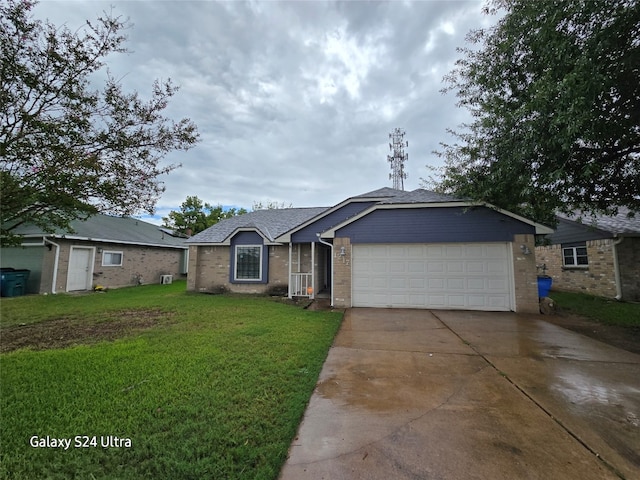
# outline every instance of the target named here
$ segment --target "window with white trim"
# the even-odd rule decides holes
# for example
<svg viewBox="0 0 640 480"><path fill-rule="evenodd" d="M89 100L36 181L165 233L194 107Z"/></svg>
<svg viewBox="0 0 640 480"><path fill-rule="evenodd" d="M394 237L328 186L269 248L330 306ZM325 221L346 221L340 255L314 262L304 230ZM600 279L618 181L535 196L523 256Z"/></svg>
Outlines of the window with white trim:
<svg viewBox="0 0 640 480"><path fill-rule="evenodd" d="M563 247L563 265L567 267L584 267L588 266L588 261L587 250L586 246L573 246L571 247Z"/></svg>
<svg viewBox="0 0 640 480"><path fill-rule="evenodd" d="M262 278L262 246L248 245L243 245L239 246L236 246L235 257L234 280L254 281L260 281Z"/></svg>
<svg viewBox="0 0 640 480"><path fill-rule="evenodd" d="M123 251L103 251L102 258L102 266L122 266L123 255Z"/></svg>

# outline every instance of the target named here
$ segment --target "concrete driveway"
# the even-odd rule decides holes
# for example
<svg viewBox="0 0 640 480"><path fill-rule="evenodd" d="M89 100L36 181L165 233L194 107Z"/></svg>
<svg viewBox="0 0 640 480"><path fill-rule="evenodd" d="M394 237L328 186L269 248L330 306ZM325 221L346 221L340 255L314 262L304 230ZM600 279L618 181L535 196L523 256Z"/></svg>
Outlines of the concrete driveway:
<svg viewBox="0 0 640 480"><path fill-rule="evenodd" d="M330 351L281 475L281 480L322 479L452 479L566 479L640 479L640 355L629 353L545 322L538 317L504 313L375 309L348 309L340 331Z"/></svg>

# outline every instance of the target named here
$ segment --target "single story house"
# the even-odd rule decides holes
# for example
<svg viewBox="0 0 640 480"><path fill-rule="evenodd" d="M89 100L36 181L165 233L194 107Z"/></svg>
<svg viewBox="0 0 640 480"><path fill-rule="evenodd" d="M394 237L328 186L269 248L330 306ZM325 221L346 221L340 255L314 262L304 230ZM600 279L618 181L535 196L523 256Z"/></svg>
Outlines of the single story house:
<svg viewBox="0 0 640 480"><path fill-rule="evenodd" d="M70 223L73 231L45 231L33 225L22 225L14 232L22 236L22 245L17 247L2 248L0 259L2 268L26 269L30 270L26 293L53 293L89 290L98 285L109 288L148 283L160 283L162 275L172 275L171 279L185 275L188 263L188 247L185 243L186 237L175 236L170 230L130 217L117 217L98 214L85 220L76 220Z"/></svg>
<svg viewBox="0 0 640 480"><path fill-rule="evenodd" d="M583 215L579 213L569 216L564 215L558 216L558 225L554 233L548 236L549 245L536 247L536 255L538 265L546 267L546 273L553 278L553 289L588 293L593 295L630 301L640 301L640 215L630 218L628 208L620 208L617 215L613 216L598 215L592 216Z"/></svg>
<svg viewBox="0 0 640 480"><path fill-rule="evenodd" d="M225 220L190 238L188 290L202 292L228 291L254 293L282 292L290 297L328 295L334 307L392 307L539 312L535 257L535 236L553 232L549 228L514 214L486 204L479 204L421 189L410 191L382 188L371 192L349 198L332 207L262 210Z"/></svg>

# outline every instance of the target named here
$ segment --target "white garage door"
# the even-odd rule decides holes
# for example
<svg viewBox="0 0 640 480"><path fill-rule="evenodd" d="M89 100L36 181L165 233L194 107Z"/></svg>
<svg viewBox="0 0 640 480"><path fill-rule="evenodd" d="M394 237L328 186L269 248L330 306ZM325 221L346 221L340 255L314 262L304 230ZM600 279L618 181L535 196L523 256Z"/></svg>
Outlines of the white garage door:
<svg viewBox="0 0 640 480"><path fill-rule="evenodd" d="M409 244L353 245L352 294L352 305L358 307L393 307L506 311L512 310L512 280L510 255L507 243L467 244L448 243L444 244Z"/></svg>

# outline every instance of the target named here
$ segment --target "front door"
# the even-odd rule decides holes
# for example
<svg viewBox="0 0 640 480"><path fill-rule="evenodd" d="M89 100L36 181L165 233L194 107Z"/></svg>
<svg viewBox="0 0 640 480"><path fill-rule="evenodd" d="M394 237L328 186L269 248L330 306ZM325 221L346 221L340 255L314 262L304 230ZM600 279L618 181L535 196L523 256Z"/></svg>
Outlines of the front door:
<svg viewBox="0 0 640 480"><path fill-rule="evenodd" d="M90 290L92 283L94 249L85 247L71 247L67 283L67 291Z"/></svg>

